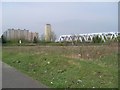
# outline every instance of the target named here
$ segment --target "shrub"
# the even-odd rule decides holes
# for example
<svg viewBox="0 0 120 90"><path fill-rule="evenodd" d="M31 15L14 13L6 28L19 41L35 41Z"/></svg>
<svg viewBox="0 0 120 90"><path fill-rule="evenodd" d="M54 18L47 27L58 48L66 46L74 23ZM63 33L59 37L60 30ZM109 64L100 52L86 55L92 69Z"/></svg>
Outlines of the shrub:
<svg viewBox="0 0 120 90"><path fill-rule="evenodd" d="M117 38L118 42L120 42L120 35L118 35Z"/></svg>
<svg viewBox="0 0 120 90"><path fill-rule="evenodd" d="M7 40L5 36L3 35L1 36L2 42L3 43L7 43Z"/></svg>
<svg viewBox="0 0 120 90"><path fill-rule="evenodd" d="M93 43L100 43L104 42L101 37L100 38L97 34L97 36L93 37Z"/></svg>
<svg viewBox="0 0 120 90"><path fill-rule="evenodd" d="M38 43L38 40L35 36L33 42L34 43Z"/></svg>

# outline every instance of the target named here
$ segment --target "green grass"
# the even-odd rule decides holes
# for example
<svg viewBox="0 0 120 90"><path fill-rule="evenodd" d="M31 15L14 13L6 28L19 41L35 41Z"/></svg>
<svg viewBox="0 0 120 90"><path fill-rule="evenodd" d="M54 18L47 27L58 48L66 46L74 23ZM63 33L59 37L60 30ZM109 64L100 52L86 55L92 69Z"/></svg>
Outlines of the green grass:
<svg viewBox="0 0 120 90"><path fill-rule="evenodd" d="M57 88L94 88L92 87L99 88L117 88L118 86L118 65L117 48L112 46L84 46L80 47L68 46L69 47L63 46L53 46L55 47L49 46L46 47L44 46L3 46L3 54L2 61L16 68L22 72L23 72L37 80L50 87ZM83 55L80 57L76 56L79 54ZM86 54L89 54L89 57L86 56ZM99 52L99 54L96 53Z"/></svg>

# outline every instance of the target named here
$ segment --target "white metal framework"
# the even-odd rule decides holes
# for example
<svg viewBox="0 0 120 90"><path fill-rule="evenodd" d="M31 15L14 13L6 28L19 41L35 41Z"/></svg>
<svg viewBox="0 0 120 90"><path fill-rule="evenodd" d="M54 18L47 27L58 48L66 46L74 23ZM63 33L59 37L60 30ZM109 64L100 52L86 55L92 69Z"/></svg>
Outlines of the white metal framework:
<svg viewBox="0 0 120 90"><path fill-rule="evenodd" d="M109 39L113 39L117 38L118 35L120 35L120 33L116 32L104 32L102 33L94 33L82 34L68 35L61 35L58 40L58 42L68 41L69 42L74 41L87 42L92 42L93 38L94 37L99 36L97 37L101 37L104 42Z"/></svg>

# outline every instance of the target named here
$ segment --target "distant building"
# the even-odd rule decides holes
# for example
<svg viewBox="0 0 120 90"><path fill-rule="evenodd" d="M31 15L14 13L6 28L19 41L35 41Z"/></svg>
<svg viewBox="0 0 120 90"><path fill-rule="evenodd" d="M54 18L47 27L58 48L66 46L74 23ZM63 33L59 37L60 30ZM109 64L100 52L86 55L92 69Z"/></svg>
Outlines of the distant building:
<svg viewBox="0 0 120 90"><path fill-rule="evenodd" d="M34 32L29 32L29 30L23 29L25 30L17 29L9 29L3 33L3 36L5 36L7 40L20 40L31 41L35 40L34 39L35 36L38 40L38 33Z"/></svg>
<svg viewBox="0 0 120 90"><path fill-rule="evenodd" d="M51 25L50 24L46 24L45 27L45 41L51 41L51 31L52 33L51 29Z"/></svg>

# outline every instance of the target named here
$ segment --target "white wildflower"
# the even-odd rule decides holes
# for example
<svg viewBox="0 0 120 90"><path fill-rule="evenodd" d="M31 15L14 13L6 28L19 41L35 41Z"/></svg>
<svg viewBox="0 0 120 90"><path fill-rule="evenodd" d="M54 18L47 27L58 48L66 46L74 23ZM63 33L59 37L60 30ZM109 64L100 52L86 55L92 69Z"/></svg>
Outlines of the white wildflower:
<svg viewBox="0 0 120 90"><path fill-rule="evenodd" d="M82 83L82 80L77 80L77 84Z"/></svg>
<svg viewBox="0 0 120 90"><path fill-rule="evenodd" d="M67 83L67 81L64 82Z"/></svg>
<svg viewBox="0 0 120 90"><path fill-rule="evenodd" d="M46 69L44 72L47 73Z"/></svg>
<svg viewBox="0 0 120 90"><path fill-rule="evenodd" d="M89 54L87 54L87 57L89 57Z"/></svg>
<svg viewBox="0 0 120 90"><path fill-rule="evenodd" d="M47 63L50 64L49 60Z"/></svg>
<svg viewBox="0 0 120 90"><path fill-rule="evenodd" d="M53 82L50 83L53 84Z"/></svg>
<svg viewBox="0 0 120 90"><path fill-rule="evenodd" d="M78 54L79 57L81 57L81 54Z"/></svg>

